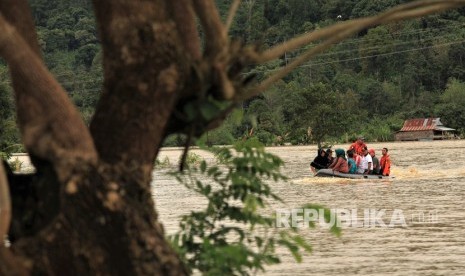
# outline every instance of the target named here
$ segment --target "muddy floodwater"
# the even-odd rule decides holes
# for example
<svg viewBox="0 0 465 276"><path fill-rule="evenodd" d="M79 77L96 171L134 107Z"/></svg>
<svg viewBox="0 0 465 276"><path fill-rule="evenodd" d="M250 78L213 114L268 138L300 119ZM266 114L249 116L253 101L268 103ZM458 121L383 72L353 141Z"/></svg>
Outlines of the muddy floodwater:
<svg viewBox="0 0 465 276"><path fill-rule="evenodd" d="M379 158L383 147L388 147L393 165L390 173L396 178L389 180L352 180L333 178L314 178L309 168L309 164L316 154L316 146L271 147L266 150L281 157L285 162L284 173L291 179L287 182L272 183L275 192L285 200L285 204L274 204L271 209L287 210L298 208L307 203L315 203L339 210L347 210L357 214L360 224L354 225L346 224L341 237L336 237L328 233L326 229L319 227L315 229L302 229L302 233L313 246L313 253L305 255L302 263L297 264L287 251L282 250L282 264L269 266L263 275L465 275L465 140L446 141L377 143L368 144L369 148L374 148ZM157 209L168 233L174 233L178 228L179 216L204 207L205 201L179 184L161 170L156 170L154 174L153 189ZM181 150L168 149L161 152L159 159L169 158L172 163L177 163ZM371 212L376 213L386 225L378 224L363 224L363 220ZM210 162L214 162L214 157L198 150L192 150ZM347 149L348 144L334 146ZM395 222L388 228L392 218Z"/></svg>

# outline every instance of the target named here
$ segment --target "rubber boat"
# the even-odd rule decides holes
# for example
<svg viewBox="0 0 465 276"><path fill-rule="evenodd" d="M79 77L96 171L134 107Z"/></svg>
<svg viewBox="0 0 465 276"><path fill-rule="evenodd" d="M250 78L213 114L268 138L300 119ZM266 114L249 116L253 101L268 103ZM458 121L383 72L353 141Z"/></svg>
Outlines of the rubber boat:
<svg viewBox="0 0 465 276"><path fill-rule="evenodd" d="M313 176L318 177L337 177L341 178L362 179L388 179L395 178L391 176L373 175L353 174L335 172L331 169L321 169Z"/></svg>

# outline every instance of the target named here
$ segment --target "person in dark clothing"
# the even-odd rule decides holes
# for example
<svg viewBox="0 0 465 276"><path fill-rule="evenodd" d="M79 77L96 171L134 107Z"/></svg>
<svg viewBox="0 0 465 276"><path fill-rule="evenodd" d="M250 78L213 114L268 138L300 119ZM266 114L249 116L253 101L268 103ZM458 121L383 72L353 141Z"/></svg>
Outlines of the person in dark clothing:
<svg viewBox="0 0 465 276"><path fill-rule="evenodd" d="M318 152L318 154L310 165L310 167L313 173L315 173L319 170L325 168L327 168L329 161L324 150L325 149L319 149Z"/></svg>

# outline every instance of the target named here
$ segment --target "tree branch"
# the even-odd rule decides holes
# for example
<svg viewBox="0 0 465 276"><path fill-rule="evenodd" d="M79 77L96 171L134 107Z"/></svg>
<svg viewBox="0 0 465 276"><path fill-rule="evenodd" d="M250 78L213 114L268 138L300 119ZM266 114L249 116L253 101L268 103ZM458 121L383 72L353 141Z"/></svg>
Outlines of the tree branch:
<svg viewBox="0 0 465 276"><path fill-rule="evenodd" d="M3 245L3 241L6 236L8 232L11 221L11 202L7 179L5 170L2 162L0 162L0 247L4 246Z"/></svg>
<svg viewBox="0 0 465 276"><path fill-rule="evenodd" d="M228 33L231 26L236 13L241 2L241 0L234 0L234 1L231 5L229 10L227 19L225 25L226 33Z"/></svg>
<svg viewBox="0 0 465 276"><path fill-rule="evenodd" d="M239 100L247 99L255 96L266 90L277 81L281 79L293 70L316 55L326 50L331 46L364 29L375 25L393 22L406 19L419 17L448 9L465 5L465 1L442 1L446 3L435 1L420 1L399 6L377 16L348 21L316 32L314 36L311 35L305 36L305 41L310 42L319 38L330 37L330 38L309 50L289 64L252 89L247 93L240 96ZM288 45L283 44L265 53L258 59L261 62L268 60L284 49L288 49ZM304 41L302 37L299 41L295 40L290 44L294 47Z"/></svg>
<svg viewBox="0 0 465 276"><path fill-rule="evenodd" d="M90 135L81 119L79 114L70 101L65 92L49 72L36 53L39 50L33 51L28 44L16 30L0 14L0 55L5 58L10 67L16 99L19 126L22 136L24 145L32 157L48 161L53 164L59 179L66 180L72 170L62 169L79 162L95 162L97 158Z"/></svg>
<svg viewBox="0 0 465 276"><path fill-rule="evenodd" d="M276 59L283 55L285 53L296 49L317 40L326 38L345 30L350 26L361 24L365 24L371 20L371 22L364 27L372 26L377 24L386 23L397 21L404 19L413 18L432 13L464 5L464 0L425 0L423 1L417 1L397 6L379 15L360 19L356 19L343 22L303 35L282 43L268 50L257 56L257 63L262 63ZM432 5L437 7L424 15L422 12L417 13L416 9ZM405 12L411 9L413 14L409 15L411 16L401 17L394 15L399 12Z"/></svg>
<svg viewBox="0 0 465 276"><path fill-rule="evenodd" d="M170 6L173 16L179 35L184 47L189 54L193 60L200 60L201 56L201 45L198 31L196 26L195 15L192 0L179 0L175 1L169 1L168 5Z"/></svg>
<svg viewBox="0 0 465 276"><path fill-rule="evenodd" d="M213 0L193 0L196 13L199 18L203 28L205 32L206 57L210 59L216 59L224 53L227 48L228 44L227 32L225 27L223 25L217 8Z"/></svg>
<svg viewBox="0 0 465 276"><path fill-rule="evenodd" d="M30 271L27 270L23 264L19 262L17 256L16 258L8 248L0 247L0 275L5 276L26 276L30 275Z"/></svg>
<svg viewBox="0 0 465 276"><path fill-rule="evenodd" d="M90 127L100 159L109 164L122 163L142 169L149 180L152 172L154 159L159 150L168 120L179 97L191 68L190 60L182 46L184 42L180 40L175 22L163 1L132 1L128 0L108 1L93 0L103 49L104 87Z"/></svg>
<svg viewBox="0 0 465 276"><path fill-rule="evenodd" d="M27 0L0 0L0 12L9 23L16 28L23 38L33 51L40 57L41 53L37 37L37 33L35 31L33 17L30 15L32 14Z"/></svg>

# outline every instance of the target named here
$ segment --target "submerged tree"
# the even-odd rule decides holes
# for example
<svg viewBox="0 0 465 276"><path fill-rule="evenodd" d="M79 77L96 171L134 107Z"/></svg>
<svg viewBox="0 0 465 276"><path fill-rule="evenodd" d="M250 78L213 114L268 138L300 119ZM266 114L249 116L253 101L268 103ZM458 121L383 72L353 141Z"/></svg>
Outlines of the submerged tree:
<svg viewBox="0 0 465 276"><path fill-rule="evenodd" d="M343 22L296 38L270 49L261 50L254 45L245 45L228 37L228 31L240 1L233 1L226 22L223 23L213 0L179 0L175 1L153 0L132 1L128 0L93 1L103 53L104 83L101 96L89 129L85 125L63 89L48 71L42 60L31 14L26 0L0 0L0 54L9 65L15 97L18 123L24 145L37 171L33 176L17 176L7 173L10 191L2 168L0 180L0 238L8 231L11 248L0 247L0 275L183 275L188 273L180 259L165 239L150 192L151 172L163 139L172 133L183 133L190 137L197 137L206 131L217 127L237 104L262 92L302 63L336 43L368 27L398 20L420 16L463 5L465 1L420 1L399 6L377 16ZM253 66L277 59L284 53L319 40L319 44L306 52L282 69L260 83L253 82L241 73ZM10 213L10 194L13 208ZM199 19L201 30L197 29Z"/></svg>

